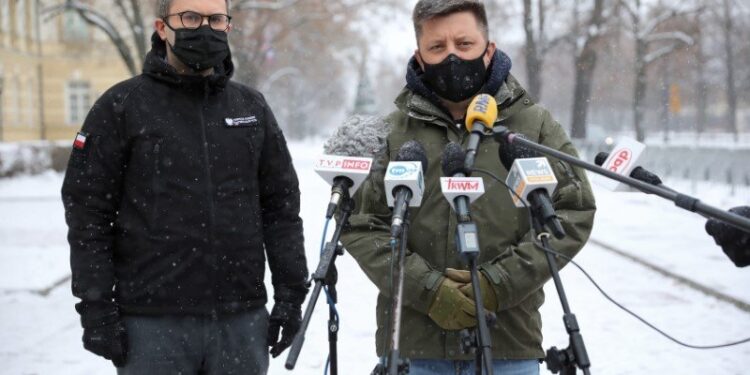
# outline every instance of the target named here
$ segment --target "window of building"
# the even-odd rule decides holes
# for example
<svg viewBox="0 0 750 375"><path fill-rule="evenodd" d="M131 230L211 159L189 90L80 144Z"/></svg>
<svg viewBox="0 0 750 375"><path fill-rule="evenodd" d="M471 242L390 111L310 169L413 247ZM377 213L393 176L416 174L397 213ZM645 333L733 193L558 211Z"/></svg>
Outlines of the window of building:
<svg viewBox="0 0 750 375"><path fill-rule="evenodd" d="M91 92L90 83L86 81L73 80L68 82L66 90L66 96L67 100L66 107L66 121L68 125L75 126L80 126L84 120L90 108L90 104Z"/></svg>
<svg viewBox="0 0 750 375"><path fill-rule="evenodd" d="M20 99L20 82L17 77L13 79L12 78L8 93L9 97L9 105L8 110L10 123L7 125L12 126L17 126L21 125L21 112L20 108L21 104Z"/></svg>
<svg viewBox="0 0 750 375"><path fill-rule="evenodd" d="M0 65L0 132L4 124L4 113L3 111L4 99L5 81L3 73L3 67L1 63ZM2 140L2 134L0 133L0 141Z"/></svg>
<svg viewBox="0 0 750 375"><path fill-rule="evenodd" d="M10 32L10 21L8 13L9 11L9 0L0 0L0 33L4 34Z"/></svg>
<svg viewBox="0 0 750 375"><path fill-rule="evenodd" d="M24 91L26 96L24 108L25 112L25 122L26 126L31 127L35 127L37 123L36 109L37 107L35 91L36 86L35 82L33 78L29 78Z"/></svg>
<svg viewBox="0 0 750 375"><path fill-rule="evenodd" d="M27 36L26 11L26 0L21 0L16 2L16 15L15 13L16 21L16 35L21 38Z"/></svg>
<svg viewBox="0 0 750 375"><path fill-rule="evenodd" d="M63 17L63 40L67 42L85 42L89 40L89 27L84 19L75 11L67 11Z"/></svg>

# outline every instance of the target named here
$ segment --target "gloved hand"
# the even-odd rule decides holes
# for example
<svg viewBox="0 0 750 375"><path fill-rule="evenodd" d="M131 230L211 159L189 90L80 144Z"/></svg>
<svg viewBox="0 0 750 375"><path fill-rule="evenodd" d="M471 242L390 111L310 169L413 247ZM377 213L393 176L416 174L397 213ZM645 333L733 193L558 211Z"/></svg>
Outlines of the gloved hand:
<svg viewBox="0 0 750 375"><path fill-rule="evenodd" d="M88 327L84 327L83 340L84 348L89 351L106 359L111 360L116 367L123 367L126 363L128 347L127 331L123 322L119 319L113 322L105 324L96 324Z"/></svg>
<svg viewBox="0 0 750 375"><path fill-rule="evenodd" d="M471 284L471 275L470 271L464 270L458 270L449 268L444 272L445 276L456 282L466 284L459 289L462 293L471 299L475 301L475 296L473 288ZM483 304L486 310L493 312L497 311L498 307L498 302L492 286L483 273L479 272L480 286Z"/></svg>
<svg viewBox="0 0 750 375"><path fill-rule="evenodd" d="M466 285L445 277L439 286L435 298L428 311L428 315L437 325L446 330L460 330L465 328L474 327L476 324L475 302L461 292L459 288Z"/></svg>
<svg viewBox="0 0 750 375"><path fill-rule="evenodd" d="M750 265L750 234L728 224L711 218L706 224L706 230L709 235L713 236L715 241L722 249L729 258L734 262L737 267L744 267ZM729 211L742 216L750 218L750 207L746 206L731 208Z"/></svg>
<svg viewBox="0 0 750 375"><path fill-rule="evenodd" d="M84 330L82 339L85 349L108 360L111 360L116 367L122 367L126 363L128 348L128 341L126 328L120 316L118 307L113 302L97 301L83 301L75 305L76 309L81 317L81 323Z"/></svg>
<svg viewBox="0 0 750 375"><path fill-rule="evenodd" d="M270 353L274 358L278 356L292 344L293 340L301 325L301 305L283 301L275 303L269 320L268 338L267 345L271 347ZM282 334L280 341L279 336L280 330Z"/></svg>

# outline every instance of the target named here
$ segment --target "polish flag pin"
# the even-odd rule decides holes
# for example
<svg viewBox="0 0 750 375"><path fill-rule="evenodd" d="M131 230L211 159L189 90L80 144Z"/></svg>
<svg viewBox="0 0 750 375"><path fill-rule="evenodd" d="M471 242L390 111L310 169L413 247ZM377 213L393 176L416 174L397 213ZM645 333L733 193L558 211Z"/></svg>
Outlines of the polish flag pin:
<svg viewBox="0 0 750 375"><path fill-rule="evenodd" d="M74 148L80 150L84 150L87 137L86 133L78 132L73 145Z"/></svg>

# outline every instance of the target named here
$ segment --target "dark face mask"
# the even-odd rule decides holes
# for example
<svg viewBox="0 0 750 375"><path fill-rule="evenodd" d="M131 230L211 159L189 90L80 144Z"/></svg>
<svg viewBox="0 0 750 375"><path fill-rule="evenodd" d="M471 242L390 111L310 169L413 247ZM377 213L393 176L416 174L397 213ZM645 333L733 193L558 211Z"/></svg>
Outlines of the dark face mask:
<svg viewBox="0 0 750 375"><path fill-rule="evenodd" d="M222 31L214 31L209 25L205 25L193 30L184 28L178 29L172 29L175 33L175 45L170 47L177 58L183 63L195 71L203 71L219 65L225 60L229 53L227 33Z"/></svg>
<svg viewBox="0 0 750 375"><path fill-rule="evenodd" d="M488 45L484 52L477 58L473 60L463 60L454 54L450 54L441 62L437 64L430 64L424 63L424 80L437 95L444 99L454 102L461 102L477 94L486 82L487 69L484 64L484 56L487 51Z"/></svg>

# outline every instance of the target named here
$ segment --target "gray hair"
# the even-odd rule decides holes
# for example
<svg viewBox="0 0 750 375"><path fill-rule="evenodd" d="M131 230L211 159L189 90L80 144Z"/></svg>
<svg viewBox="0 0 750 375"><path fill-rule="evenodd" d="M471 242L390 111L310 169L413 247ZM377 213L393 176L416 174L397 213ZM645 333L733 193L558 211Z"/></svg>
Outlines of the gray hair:
<svg viewBox="0 0 750 375"><path fill-rule="evenodd" d="M156 16L160 18L165 18L169 14L169 10L174 0L156 0ZM226 0L227 12L229 12L230 6L230 0Z"/></svg>
<svg viewBox="0 0 750 375"><path fill-rule="evenodd" d="M475 17L485 38L489 41L489 31L487 14L484 4L478 0L419 0L414 9L412 16L416 37L418 42L422 34L422 26L424 22L432 19L466 11L471 12Z"/></svg>

